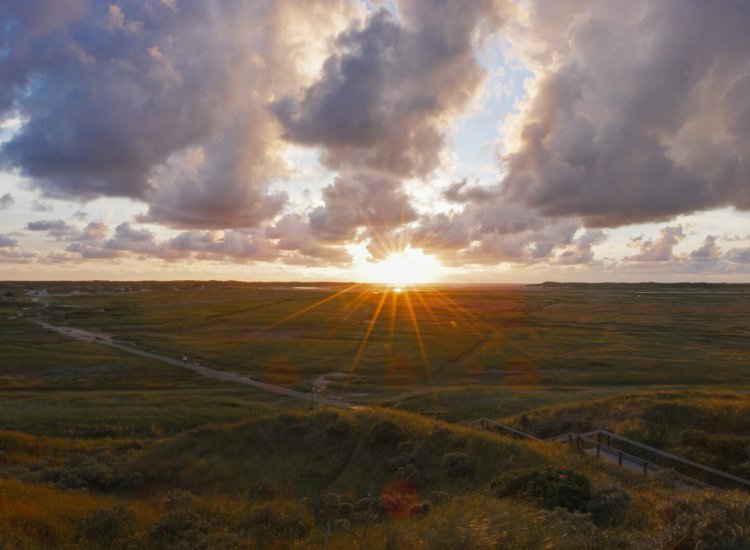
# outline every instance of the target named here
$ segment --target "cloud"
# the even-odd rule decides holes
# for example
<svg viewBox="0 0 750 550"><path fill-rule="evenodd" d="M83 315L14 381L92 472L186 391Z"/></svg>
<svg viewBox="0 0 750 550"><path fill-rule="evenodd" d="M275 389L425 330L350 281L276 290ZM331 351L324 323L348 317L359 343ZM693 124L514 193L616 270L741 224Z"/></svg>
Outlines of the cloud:
<svg viewBox="0 0 750 550"><path fill-rule="evenodd" d="M274 110L284 129L284 136L292 142L323 147L323 162L330 168L375 170L397 177L424 176L440 165L440 154L446 142L446 124L464 110L480 91L485 75L476 57L475 49L483 37L497 29L507 8L497 1L483 0L468 3L455 0L404 0L398 4L401 19L383 8L371 15L364 25L354 25L336 38L336 52L326 60L319 80L303 90L299 96L288 94L275 103Z"/></svg>
<svg viewBox="0 0 750 550"><path fill-rule="evenodd" d="M351 262L351 257L341 246L328 246L320 244L311 234L307 220L299 214L294 213L285 215L272 226L267 228L265 234L270 240L275 240L277 249L281 251L289 251L306 258L299 259L299 263L313 263L309 260L313 260L318 264L342 265ZM284 261L289 261L288 256Z"/></svg>
<svg viewBox="0 0 750 550"><path fill-rule="evenodd" d="M656 239L644 239L640 237L631 240L630 245L640 250L636 255L626 257L624 260L634 262L669 262L675 260L674 249L685 237L682 226L678 225L676 226L666 227L660 230L660 237Z"/></svg>
<svg viewBox="0 0 750 550"><path fill-rule="evenodd" d="M2 234L0 234L0 248L7 248L16 247L18 244L16 240L6 235Z"/></svg>
<svg viewBox="0 0 750 550"><path fill-rule="evenodd" d="M692 251L690 254L691 259L702 261L714 261L721 257L721 248L716 243L717 237L713 235L707 235L704 240L704 244L700 247Z"/></svg>
<svg viewBox="0 0 750 550"><path fill-rule="evenodd" d="M451 202L460 203L474 202L479 203L490 200L498 196L499 192L497 188L488 188L477 185L468 185L468 180L464 179L450 185L443 193L444 197Z"/></svg>
<svg viewBox="0 0 750 550"><path fill-rule="evenodd" d="M284 147L274 115L266 108L273 98L305 84L311 77L305 75L328 50L328 37L342 29L357 12L350 1L201 0L88 2L84 0L13 0L0 6L0 20L12 22L7 38L7 55L0 56L0 118L18 111L24 123L0 149L0 163L7 169L17 170L48 196L86 200L104 196L130 197L150 205L145 219L179 227L229 227L254 226L278 214L285 200L284 194L269 194L266 187L286 169L280 153Z"/></svg>
<svg viewBox="0 0 750 550"><path fill-rule="evenodd" d="M511 142L504 160L507 172L501 186L508 201L536 209L545 216L580 216L589 227L613 227L637 222L667 220L679 214L723 206L750 209L750 104L747 100L750 89L747 54L750 49L750 4L733 1L672 0L619 3L578 0L526 0L527 20L513 38L515 48L535 74L521 112L505 127Z"/></svg>
<svg viewBox="0 0 750 550"><path fill-rule="evenodd" d="M424 216L413 232L412 245L423 249L427 253L436 255L443 261L452 265L479 264L491 265L505 262L529 264L552 261L556 250L564 249L573 243L574 237L580 226L576 220L561 219L557 220L547 220L530 209L508 206L496 197L490 200L467 204L462 211L445 213L434 216Z"/></svg>
<svg viewBox="0 0 750 550"><path fill-rule="evenodd" d="M0 234L0 263L29 263L38 257L35 253L26 251L20 249L16 240L5 234Z"/></svg>
<svg viewBox="0 0 750 550"><path fill-rule="evenodd" d="M732 263L739 264L750 264L750 247L746 248L734 248L727 252L725 256L726 260Z"/></svg>
<svg viewBox="0 0 750 550"><path fill-rule="evenodd" d="M371 173L357 172L340 176L323 190L323 205L312 210L309 215L309 224L311 233L320 240L327 242L351 241L357 234L357 228L366 227L370 234L376 234L407 223L417 219L417 213L409 203L409 199L398 180Z"/></svg>
<svg viewBox="0 0 750 550"><path fill-rule="evenodd" d="M60 239L74 235L77 231L76 227L70 225L63 220L59 219L55 220L44 220L34 221L27 223L26 229L37 232L46 232L50 236Z"/></svg>
<svg viewBox="0 0 750 550"><path fill-rule="evenodd" d="M108 225L106 223L98 221L88 223L79 234L71 237L71 240L86 241L101 239L105 237L109 229Z"/></svg>
<svg viewBox="0 0 750 550"><path fill-rule="evenodd" d="M1 196L0 197L0 210L3 210L9 208L15 201L15 200L11 193L6 193Z"/></svg>
<svg viewBox="0 0 750 550"><path fill-rule="evenodd" d="M35 253L14 248L0 248L0 263L14 263L25 264L30 263L37 259L38 255Z"/></svg>
<svg viewBox="0 0 750 550"><path fill-rule="evenodd" d="M216 259L229 258L237 260L256 260L269 261L275 259L277 255L262 234L252 231L227 230L225 231L192 231L184 232L164 243L164 248L173 253L194 254L199 258Z"/></svg>
<svg viewBox="0 0 750 550"><path fill-rule="evenodd" d="M49 212L53 210L52 206L46 203L44 203L38 200L34 200L32 204L32 210L36 212Z"/></svg>
<svg viewBox="0 0 750 550"><path fill-rule="evenodd" d="M320 148L323 165L340 173L334 182L323 190L323 204L308 213L309 230L313 237L324 244L370 239L369 250L376 258L398 246L406 246L404 228L419 218L402 186L403 179L427 176L440 166L450 124L480 96L486 75L477 58L477 49L486 37L498 31L511 10L505 2L488 0L467 3L454 0L403 0L394 14L384 8L375 12L362 24L355 24L336 38L334 51L324 63L319 79L296 94L288 94L275 101L273 108L288 141Z"/></svg>
<svg viewBox="0 0 750 550"><path fill-rule="evenodd" d="M603 243L606 239L606 233L600 230L587 230L580 237L576 239L564 250L558 256L555 263L563 265L590 265L595 263L593 247Z"/></svg>

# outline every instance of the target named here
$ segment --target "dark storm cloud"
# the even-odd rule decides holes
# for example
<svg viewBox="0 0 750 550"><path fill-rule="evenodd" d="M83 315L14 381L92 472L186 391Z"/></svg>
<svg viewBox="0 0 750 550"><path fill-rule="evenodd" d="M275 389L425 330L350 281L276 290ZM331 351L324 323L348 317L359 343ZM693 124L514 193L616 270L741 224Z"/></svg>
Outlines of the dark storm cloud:
<svg viewBox="0 0 750 550"><path fill-rule="evenodd" d="M750 209L750 73L747 62L750 45L750 3L734 0L676 0L617 2L530 0L525 3L531 13L527 23L513 40L537 74L530 96L516 122L518 143L505 157L508 173L503 183L506 199L536 209L546 216L582 216L587 226L614 226L650 220L667 220L673 215L726 205Z"/></svg>
<svg viewBox="0 0 750 550"><path fill-rule="evenodd" d="M349 12L349 2L247 0L115 1L92 0L16 0L0 4L0 20L7 54L0 56L0 117L18 113L24 123L0 150L0 161L5 168L16 169L49 196L87 200L102 196L132 197L150 204L147 219L177 226L202 227L253 226L277 214L286 199L283 195L267 195L266 186L283 171L276 122L267 107L273 96L302 85L296 64L304 62L306 53L340 25L336 20Z"/></svg>

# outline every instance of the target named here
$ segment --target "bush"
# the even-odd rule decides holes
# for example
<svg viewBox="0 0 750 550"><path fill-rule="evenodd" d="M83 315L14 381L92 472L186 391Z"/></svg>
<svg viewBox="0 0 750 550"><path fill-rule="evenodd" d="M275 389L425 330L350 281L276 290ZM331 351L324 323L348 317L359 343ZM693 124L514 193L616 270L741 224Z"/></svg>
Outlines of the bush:
<svg viewBox="0 0 750 550"><path fill-rule="evenodd" d="M658 468L650 477L653 484L658 487L669 489L673 489L676 487L678 480L678 476L674 469L668 468Z"/></svg>
<svg viewBox="0 0 750 550"><path fill-rule="evenodd" d="M431 491L428 496L430 501L438 504L442 503L446 501L450 498L449 494L443 491Z"/></svg>
<svg viewBox="0 0 750 550"><path fill-rule="evenodd" d="M171 511L189 507L193 503L195 498L192 493L179 489L174 489L162 494L159 499L161 504L166 510Z"/></svg>
<svg viewBox="0 0 750 550"><path fill-rule="evenodd" d="M443 456L442 461L443 470L448 477L453 478L466 478L473 474L474 468L470 458L468 454L463 452L452 452Z"/></svg>
<svg viewBox="0 0 750 550"><path fill-rule="evenodd" d="M380 510L386 515L390 517L409 517L411 509L413 506L419 503L418 490L413 484L406 480L395 480L386 485L378 501Z"/></svg>
<svg viewBox="0 0 750 550"><path fill-rule="evenodd" d="M421 516L426 515L430 513L432 509L432 504L428 501L423 501L413 506L410 511L410 516L414 517L415 516Z"/></svg>
<svg viewBox="0 0 750 550"><path fill-rule="evenodd" d="M599 526L614 524L622 520L625 516L631 503L631 499L630 494L618 487L614 486L607 486L593 490L591 500L588 505L588 510L592 515L594 522Z"/></svg>
<svg viewBox="0 0 750 550"><path fill-rule="evenodd" d="M150 547L161 548L196 547L199 541L216 528L211 518L203 515L192 509L181 509L169 513L161 518L153 527L149 535Z"/></svg>
<svg viewBox="0 0 750 550"><path fill-rule="evenodd" d="M62 489L86 489L104 491L119 489L130 490L142 486L143 480L140 472L129 470L124 460L115 461L112 457L101 455L90 455L75 454L68 457L64 463L59 466L43 472L29 474L23 477L29 481L40 481L50 483Z"/></svg>
<svg viewBox="0 0 750 550"><path fill-rule="evenodd" d="M550 509L561 507L570 511L587 512L592 498L591 487L586 477L570 470L548 468L544 470L533 470L520 473L508 474L490 483L496 497L521 496L532 498L545 508Z"/></svg>
<svg viewBox="0 0 750 550"><path fill-rule="evenodd" d="M292 541L306 538L314 527L313 519L307 511L288 503L277 503L261 505L253 509L247 517L245 524L247 535L257 542L261 548L273 546L288 547ZM349 505L353 510L353 505Z"/></svg>
<svg viewBox="0 0 750 550"><path fill-rule="evenodd" d="M80 527L80 532L83 537L101 547L117 548L135 533L136 517L133 511L125 504L120 503L111 508L98 509L89 514Z"/></svg>
<svg viewBox="0 0 750 550"><path fill-rule="evenodd" d="M405 480L418 489L424 489L435 481L432 475L423 472L413 465L411 464L407 464L397 469L395 473L395 478L401 480Z"/></svg>
<svg viewBox="0 0 750 550"><path fill-rule="evenodd" d="M684 495L659 503L654 512L660 528L658 534L649 541L651 547L661 547L682 550L691 550L695 548L747 549L750 538L750 506L745 499L732 495L722 498L710 493Z"/></svg>
<svg viewBox="0 0 750 550"><path fill-rule="evenodd" d="M390 420L378 420L372 427L369 436L369 442L376 447L397 447L400 442L406 440L408 435L405 430Z"/></svg>

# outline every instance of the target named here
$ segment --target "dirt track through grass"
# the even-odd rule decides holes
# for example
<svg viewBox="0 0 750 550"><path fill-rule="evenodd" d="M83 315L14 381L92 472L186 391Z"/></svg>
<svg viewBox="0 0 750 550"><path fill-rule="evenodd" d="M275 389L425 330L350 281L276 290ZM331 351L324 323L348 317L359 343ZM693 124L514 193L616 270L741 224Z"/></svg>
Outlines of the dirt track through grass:
<svg viewBox="0 0 750 550"><path fill-rule="evenodd" d="M134 347L113 341L107 335L70 327L61 327L37 320L33 321L47 329L75 339L103 345L146 358L166 363L177 367L189 369L203 376L218 380L248 385L269 392L306 401L347 409L355 408L357 405L335 399L328 398L307 392L302 392L252 379L235 373L221 371L142 350Z"/></svg>

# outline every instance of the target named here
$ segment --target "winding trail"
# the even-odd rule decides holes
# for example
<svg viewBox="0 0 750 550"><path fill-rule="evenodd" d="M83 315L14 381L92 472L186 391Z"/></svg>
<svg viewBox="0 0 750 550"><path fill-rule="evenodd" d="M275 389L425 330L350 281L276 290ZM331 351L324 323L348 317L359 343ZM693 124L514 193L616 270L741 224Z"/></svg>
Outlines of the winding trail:
<svg viewBox="0 0 750 550"><path fill-rule="evenodd" d="M444 362L440 367L441 368L458 365L465 363L470 359L485 350L491 343L495 336L493 332L488 330L479 340L457 355Z"/></svg>
<svg viewBox="0 0 750 550"><path fill-rule="evenodd" d="M264 391L319 404L348 409L366 408L366 407L331 398L325 397L316 393L296 391L280 386L263 382L235 373L222 371L201 366L170 357L142 350L132 346L116 342L107 335L77 328L57 326L35 319L36 323L47 329L75 339L106 346L146 358L162 362L174 366L188 369L208 378L247 385Z"/></svg>

